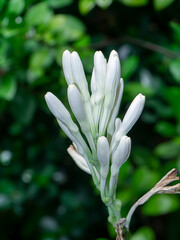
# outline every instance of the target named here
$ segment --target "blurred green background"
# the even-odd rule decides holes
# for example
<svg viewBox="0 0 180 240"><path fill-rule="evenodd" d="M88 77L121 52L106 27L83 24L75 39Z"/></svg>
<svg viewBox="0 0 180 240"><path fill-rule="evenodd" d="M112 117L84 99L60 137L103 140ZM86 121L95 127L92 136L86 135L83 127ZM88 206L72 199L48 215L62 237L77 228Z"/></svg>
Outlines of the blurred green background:
<svg viewBox="0 0 180 240"><path fill-rule="evenodd" d="M93 55L96 50L102 50L107 58L112 49L118 51L121 60L125 89L119 117L122 117L133 98L140 92L146 95L146 105L141 118L129 134L133 141L131 157L122 168L119 177L118 196L122 201L122 216L126 215L131 205L143 194L147 191L168 171L174 167L180 170L180 14L180 0L79 0L0 0L0 7L0 240L31 240L95 240L115 239L115 231L107 221L107 212L89 176L78 168L66 152L70 142L59 128L54 118L45 104L44 95L47 91L51 91L59 97L69 109L66 94L67 87L63 74L61 62L62 52L66 49L78 51L81 58L89 81L93 63ZM137 209L131 223L132 240L180 239L180 196L156 195L142 207Z"/></svg>

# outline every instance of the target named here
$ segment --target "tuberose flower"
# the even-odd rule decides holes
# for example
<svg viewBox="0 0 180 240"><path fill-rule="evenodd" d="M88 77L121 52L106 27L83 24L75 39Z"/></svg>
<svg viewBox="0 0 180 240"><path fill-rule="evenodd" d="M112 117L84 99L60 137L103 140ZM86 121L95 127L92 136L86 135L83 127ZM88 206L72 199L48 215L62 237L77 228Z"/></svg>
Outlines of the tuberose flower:
<svg viewBox="0 0 180 240"><path fill-rule="evenodd" d="M117 117L123 93L124 85L123 80L120 76L121 72L119 57L117 52L113 50L110 55L107 61L101 51L96 52L94 56L94 65L91 78L91 94L89 91L88 85L80 58L77 52L70 53L67 49L63 54L62 60L63 70L68 86L67 92L69 104L78 124L73 121L69 112L58 98L49 92L45 96L47 104L50 110L56 118L60 126L73 143L67 150L70 155L78 166L83 170L91 175L95 184L100 191L102 200L108 207L110 216L110 220L114 225L114 221L118 219L120 213L115 213L119 207L119 201L114 200L116 197L115 192L117 184L118 176L121 166L126 162L130 154L131 146L131 139L126 136L141 115L145 101L145 96L138 94L131 104L122 121Z"/></svg>

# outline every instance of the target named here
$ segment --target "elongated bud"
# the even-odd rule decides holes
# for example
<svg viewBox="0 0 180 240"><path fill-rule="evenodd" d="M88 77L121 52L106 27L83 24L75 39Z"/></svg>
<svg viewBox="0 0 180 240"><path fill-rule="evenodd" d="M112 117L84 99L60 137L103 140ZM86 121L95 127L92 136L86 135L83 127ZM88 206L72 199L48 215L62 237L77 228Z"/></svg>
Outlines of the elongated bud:
<svg viewBox="0 0 180 240"><path fill-rule="evenodd" d="M87 119L86 114L84 107L84 104L81 95L79 91L75 85L71 84L68 88L68 98L71 109L82 128L82 130L88 131L90 129L89 124Z"/></svg>
<svg viewBox="0 0 180 240"><path fill-rule="evenodd" d="M71 130L69 131L77 132L78 130L77 126L76 125L73 121L71 117L69 112L68 111L62 103L55 95L50 92L49 92L45 95L45 99L48 106L53 115L59 120L66 126Z"/></svg>
<svg viewBox="0 0 180 240"><path fill-rule="evenodd" d="M87 164L85 159L78 153L72 145L67 149L67 150L69 154L78 166L80 168L84 171L90 174L91 174L91 172Z"/></svg>
<svg viewBox="0 0 180 240"><path fill-rule="evenodd" d="M67 50L65 51L64 52L62 57L62 61L63 69L66 81L68 85L71 84L75 83L74 82L72 73L71 68L71 61L70 63L71 53Z"/></svg>
<svg viewBox="0 0 180 240"><path fill-rule="evenodd" d="M112 161L111 172L111 176L114 176L118 174L119 172L120 167L125 163L129 156L131 148L131 139L129 137L125 136L123 136L116 150L115 151L112 155Z"/></svg>
<svg viewBox="0 0 180 240"><path fill-rule="evenodd" d="M140 116L144 107L145 100L145 96L141 94L138 94L133 101L128 109L122 122L120 130L124 132L124 134L128 133L133 126L136 122Z"/></svg>
<svg viewBox="0 0 180 240"><path fill-rule="evenodd" d="M114 103L114 101L113 99L115 99L117 87L119 82L120 76L120 63L119 59L117 55L112 55L112 56L108 62L107 68L107 72L105 82L105 94L114 94L111 96L112 100L105 98L107 102L108 105L109 101Z"/></svg>
<svg viewBox="0 0 180 240"><path fill-rule="evenodd" d="M74 142L79 153L82 155L84 154L86 149L87 149L87 146L79 131L74 133L75 132L70 132L70 131L62 122L57 119L59 125L64 132L70 139L73 143Z"/></svg>
<svg viewBox="0 0 180 240"><path fill-rule="evenodd" d="M94 68L95 76L97 87L97 91L101 91L102 92L104 88L105 79L106 71L106 58L105 60L104 56L101 51L96 51L96 53L94 55Z"/></svg>
<svg viewBox="0 0 180 240"><path fill-rule="evenodd" d="M78 56L77 52L72 52L71 57L71 67L74 80L77 85L79 90L80 90L83 95L83 97L85 100L89 99L90 96L89 95L88 86L84 71L83 66L80 59L79 54Z"/></svg>
<svg viewBox="0 0 180 240"><path fill-rule="evenodd" d="M119 110L122 97L123 93L124 87L123 79L121 78L119 82L117 92L115 101L113 110L112 111L110 119L107 130L107 133L112 136L112 135L114 131L115 125L114 127L114 122L118 114Z"/></svg>
<svg viewBox="0 0 180 240"><path fill-rule="evenodd" d="M113 53L111 53L107 66L107 70L105 82L105 96L103 108L100 121L99 127L99 131L100 135L103 135L105 133L111 114L114 104L116 96L117 90L118 85L120 77L120 62L117 54L114 50Z"/></svg>
<svg viewBox="0 0 180 240"><path fill-rule="evenodd" d="M109 170L109 145L108 141L106 137L103 136L98 138L97 147L97 157L100 164L100 176L101 174L100 188L102 196L104 196L105 192L105 189L107 177Z"/></svg>
<svg viewBox="0 0 180 240"><path fill-rule="evenodd" d="M101 177L102 175L105 179L107 177L109 169L109 145L108 141L106 137L103 136L98 138L97 147L97 154L98 160L100 164L101 170Z"/></svg>

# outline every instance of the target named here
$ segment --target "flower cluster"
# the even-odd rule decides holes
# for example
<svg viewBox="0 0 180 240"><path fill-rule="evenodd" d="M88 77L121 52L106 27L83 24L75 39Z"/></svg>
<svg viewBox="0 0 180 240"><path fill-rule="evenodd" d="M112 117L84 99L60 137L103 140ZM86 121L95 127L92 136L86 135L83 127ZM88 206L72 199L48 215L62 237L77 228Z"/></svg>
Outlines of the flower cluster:
<svg viewBox="0 0 180 240"><path fill-rule="evenodd" d="M122 120L117 117L123 93L124 84L122 78L120 78L120 62L117 52L113 50L110 55L107 62L101 51L97 51L94 56L94 66L91 79L91 95L90 95L87 82L81 61L77 52L70 53L67 49L63 54L62 62L64 73L68 86L67 94L70 107L79 125L73 121L70 114L63 104L56 96L49 92L45 96L48 107L56 118L61 128L71 140L73 144L67 150L77 165L83 170L91 175L95 184L100 191L102 200L107 205L109 212L109 221L114 225L120 217L120 203L116 198L116 190L119 172L122 165L125 163L129 156L131 148L131 139L126 135L130 130L138 119L142 112L144 106L145 98L142 94L137 95L130 106Z"/></svg>

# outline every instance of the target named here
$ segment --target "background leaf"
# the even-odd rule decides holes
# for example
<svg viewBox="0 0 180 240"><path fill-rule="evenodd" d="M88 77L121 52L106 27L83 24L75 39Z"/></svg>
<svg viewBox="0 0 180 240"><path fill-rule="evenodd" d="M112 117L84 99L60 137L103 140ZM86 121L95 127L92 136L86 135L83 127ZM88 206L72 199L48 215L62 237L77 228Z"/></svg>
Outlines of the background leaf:
<svg viewBox="0 0 180 240"><path fill-rule="evenodd" d="M153 0L154 8L158 11L162 10L170 5L175 1L173 0Z"/></svg>
<svg viewBox="0 0 180 240"><path fill-rule="evenodd" d="M2 78L1 77L0 84L0 97L7 100L12 100L14 97L16 92L17 86L16 82L13 76L9 75L7 76L6 76Z"/></svg>
<svg viewBox="0 0 180 240"><path fill-rule="evenodd" d="M142 208L142 210L144 214L150 216L154 216L166 214L170 212L176 211L179 207L179 201L177 197L176 196L168 195L154 195Z"/></svg>

